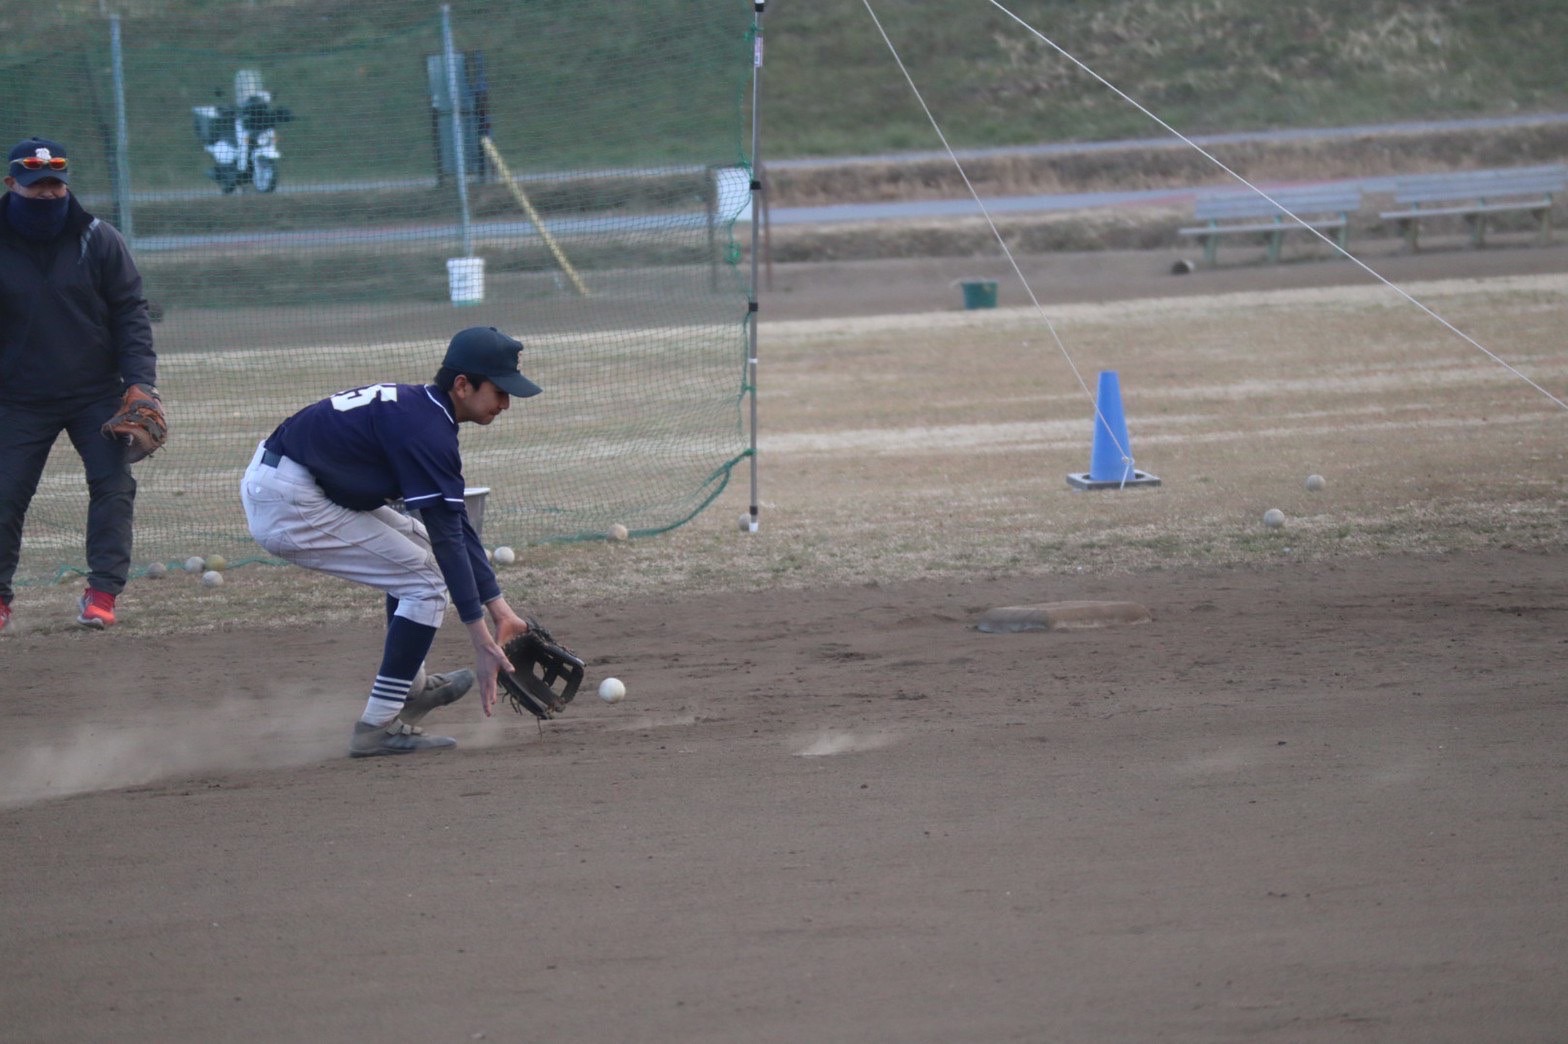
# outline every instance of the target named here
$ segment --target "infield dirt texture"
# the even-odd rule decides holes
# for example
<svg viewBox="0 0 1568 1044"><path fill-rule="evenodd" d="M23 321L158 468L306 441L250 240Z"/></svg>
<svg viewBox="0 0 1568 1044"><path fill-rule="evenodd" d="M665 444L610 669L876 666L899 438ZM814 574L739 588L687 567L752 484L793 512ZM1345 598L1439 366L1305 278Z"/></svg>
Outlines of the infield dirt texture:
<svg viewBox="0 0 1568 1044"><path fill-rule="evenodd" d="M472 697L429 721L461 739L455 753L357 762L341 756L381 642L375 595L273 567L238 568L214 591L181 577L131 585L116 630L80 635L68 623L74 588L26 589L0 648L7 723L0 735L0 1034L12 1040L1173 1041L1552 1041L1568 1026L1567 754L1568 558L1563 546L1566 415L1551 401L1341 262L1169 275L1169 255L1032 258L1029 273L1082 373L1119 369L1137 465L1164 479L1158 490L1074 494L1063 477L1088 465L1091 406L1014 281L994 312L961 312L954 279L998 272L951 261L780 268L762 305L763 530L739 535L745 476L693 524L660 539L528 549L502 577L513 597L630 692L618 706L585 696L543 731L507 710L486 722ZM1387 261L1386 271L1561 399L1567 389L1568 252L1504 244ZM1075 599L1135 600L1154 617L1138 627L997 636L973 628L989 607ZM469 660L455 620L441 631L436 667ZM1270 506L1288 515L1280 531L1260 524Z"/></svg>

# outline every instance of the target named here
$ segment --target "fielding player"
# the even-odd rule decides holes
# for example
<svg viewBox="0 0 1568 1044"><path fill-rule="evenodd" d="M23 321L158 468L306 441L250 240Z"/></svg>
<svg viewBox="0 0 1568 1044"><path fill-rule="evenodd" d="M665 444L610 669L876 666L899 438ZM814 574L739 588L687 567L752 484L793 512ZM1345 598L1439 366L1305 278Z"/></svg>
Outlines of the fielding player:
<svg viewBox="0 0 1568 1044"><path fill-rule="evenodd" d="M377 588L387 595L388 623L381 662L350 744L351 757L402 754L456 746L454 738L426 735L416 725L429 711L457 700L478 678L484 715L489 716L497 699L497 670L513 670L501 647L529 626L507 603L466 511L458 432L461 422L488 425L517 398L531 397L542 390L517 370L521 343L491 327L472 327L455 334L432 384L375 384L334 394L293 414L259 445L242 481L241 495L252 536L269 552L295 564ZM455 602L476 653L475 669L431 676L425 688L414 685L447 608ZM399 498L419 519L388 506ZM493 637L485 619L486 609L497 630Z"/></svg>

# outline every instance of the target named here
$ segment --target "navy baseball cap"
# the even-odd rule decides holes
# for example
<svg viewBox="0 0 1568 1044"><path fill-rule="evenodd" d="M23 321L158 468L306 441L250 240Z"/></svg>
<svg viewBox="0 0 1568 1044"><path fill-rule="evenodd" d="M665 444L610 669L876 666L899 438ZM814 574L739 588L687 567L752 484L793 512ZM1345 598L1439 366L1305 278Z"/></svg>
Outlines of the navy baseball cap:
<svg viewBox="0 0 1568 1044"><path fill-rule="evenodd" d="M28 186L46 178L54 178L63 183L69 183L67 152L64 146L50 140L33 137L17 143L10 151L7 174L15 179L19 185Z"/></svg>
<svg viewBox="0 0 1568 1044"><path fill-rule="evenodd" d="M500 332L495 327L470 327L459 332L451 339L442 364L462 373L483 376L512 396L524 398L539 394L542 389L518 371L518 356L523 347L522 343Z"/></svg>

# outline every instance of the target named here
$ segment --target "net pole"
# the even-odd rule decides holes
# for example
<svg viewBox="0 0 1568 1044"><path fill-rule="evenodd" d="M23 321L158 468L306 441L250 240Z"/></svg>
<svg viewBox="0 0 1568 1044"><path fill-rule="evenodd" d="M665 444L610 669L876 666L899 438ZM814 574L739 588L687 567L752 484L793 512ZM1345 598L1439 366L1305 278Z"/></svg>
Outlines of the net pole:
<svg viewBox="0 0 1568 1044"><path fill-rule="evenodd" d="M128 156L128 136L125 97L124 67L120 15L116 12L110 16L112 77L115 106L115 149L113 179L113 190L119 230L128 242L134 240Z"/></svg>
<svg viewBox="0 0 1568 1044"><path fill-rule="evenodd" d="M462 248L464 257L473 257L473 241L467 185L462 106L459 93L455 50L453 42L449 4L442 4L441 9L441 19L444 61L446 66L446 78L452 116L452 135L454 154L454 170L460 203Z"/></svg>
<svg viewBox="0 0 1568 1044"><path fill-rule="evenodd" d="M758 300L759 270L760 216L764 203L762 190L760 140L761 117L760 106L764 48L763 24L766 0L754 0L753 72L751 106L751 143L752 175L750 184L751 200L751 248L748 329L747 392L749 399L749 449L750 493L748 531L754 533L759 529L760 498L757 437L758 429L758 330L759 308Z"/></svg>

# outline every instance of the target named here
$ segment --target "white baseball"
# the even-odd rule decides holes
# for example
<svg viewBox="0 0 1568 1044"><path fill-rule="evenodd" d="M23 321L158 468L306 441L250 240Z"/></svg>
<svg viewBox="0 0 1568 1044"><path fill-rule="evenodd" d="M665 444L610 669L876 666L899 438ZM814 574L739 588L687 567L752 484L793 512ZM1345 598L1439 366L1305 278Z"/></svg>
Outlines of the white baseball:
<svg viewBox="0 0 1568 1044"><path fill-rule="evenodd" d="M201 577L201 582L204 587L214 587L222 584L224 579L222 573L216 570L207 570Z"/></svg>
<svg viewBox="0 0 1568 1044"><path fill-rule="evenodd" d="M626 687L618 678L610 677L601 682L598 691L599 697L607 703L617 703L626 695Z"/></svg>
<svg viewBox="0 0 1568 1044"><path fill-rule="evenodd" d="M494 558L497 563L505 565L515 562L515 552L508 546L498 546L494 552Z"/></svg>
<svg viewBox="0 0 1568 1044"><path fill-rule="evenodd" d="M1285 515L1280 509L1272 508L1266 511L1263 516L1263 521L1266 526L1270 528L1278 528L1284 525L1285 521Z"/></svg>
<svg viewBox="0 0 1568 1044"><path fill-rule="evenodd" d="M199 556L192 556L185 559L184 568L186 572L193 574L199 573L203 571L205 567L205 562L203 558Z"/></svg>
<svg viewBox="0 0 1568 1044"><path fill-rule="evenodd" d="M627 529L623 524L615 523L609 527L608 534L609 539L613 541L624 541L628 539L629 533Z"/></svg>
<svg viewBox="0 0 1568 1044"><path fill-rule="evenodd" d="M163 562L155 561L147 565L146 576L151 579L156 579L164 577L167 573L167 567Z"/></svg>
<svg viewBox="0 0 1568 1044"><path fill-rule="evenodd" d="M1326 484L1324 479L1321 475L1315 474L1310 474L1305 481L1305 487L1308 491L1315 492L1323 490Z"/></svg>

